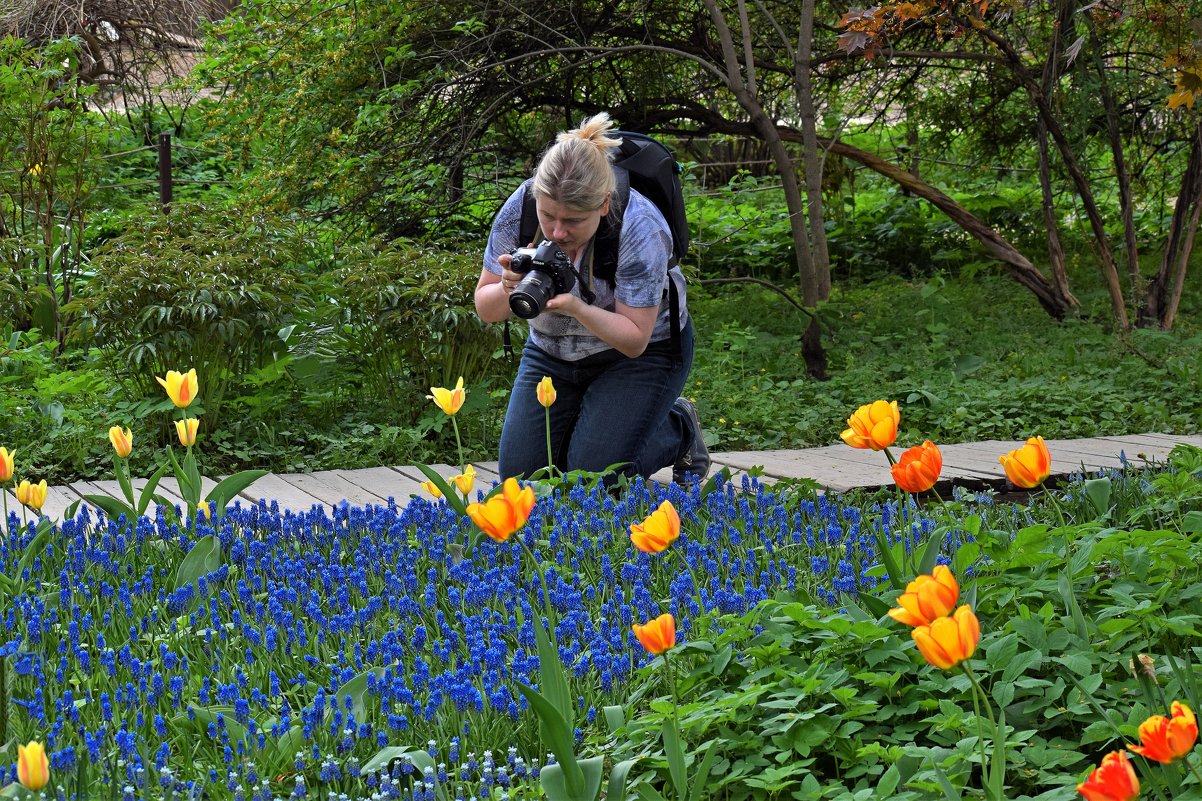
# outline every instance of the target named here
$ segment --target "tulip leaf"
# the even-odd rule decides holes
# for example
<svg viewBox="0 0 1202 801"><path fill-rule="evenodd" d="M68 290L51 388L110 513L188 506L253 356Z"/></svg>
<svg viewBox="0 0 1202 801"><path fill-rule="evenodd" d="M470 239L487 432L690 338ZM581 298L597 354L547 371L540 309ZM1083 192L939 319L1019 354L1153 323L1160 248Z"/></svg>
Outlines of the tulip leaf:
<svg viewBox="0 0 1202 801"><path fill-rule="evenodd" d="M168 446L168 454L171 465L178 484L181 496L189 506L194 506L193 496L199 498L199 491L193 491L191 484L191 476L182 468L175 455L173 447Z"/></svg>
<svg viewBox="0 0 1202 801"><path fill-rule="evenodd" d="M102 510L115 523L123 514L130 525L136 524L138 516L134 509L124 502L110 496L96 495L82 495L83 500Z"/></svg>
<svg viewBox="0 0 1202 801"><path fill-rule="evenodd" d="M730 479L730 469L724 466L702 484L699 494L700 499L704 500L706 497L717 489L719 485L723 485L729 483Z"/></svg>
<svg viewBox="0 0 1202 801"><path fill-rule="evenodd" d="M466 506L458 494L458 490L452 488L446 480L432 468L423 464L418 464L417 467L442 494L443 499L460 515L466 515ZM499 491L501 487L497 487L486 497L491 497Z"/></svg>
<svg viewBox="0 0 1202 801"><path fill-rule="evenodd" d="M129 475L127 463L114 452L113 456L114 464L114 470L119 485L128 503L132 507L134 504L133 489Z"/></svg>
<svg viewBox="0 0 1202 801"><path fill-rule="evenodd" d="M584 779L574 753L574 732L555 705L539 692L522 682L516 681L516 685L535 712L539 720L540 734L546 745L556 757L559 769L563 771L563 781L568 793L576 798L583 789ZM544 771L551 766L545 766Z"/></svg>
<svg viewBox="0 0 1202 801"><path fill-rule="evenodd" d="M298 724L292 726L289 731L273 741L269 740L268 745L267 764L272 773L276 774L289 770L294 763L297 753L305 750L303 726Z"/></svg>
<svg viewBox="0 0 1202 801"><path fill-rule="evenodd" d="M603 771L604 757L595 757L579 761L577 767L581 775L580 785L573 789L567 783L568 772L559 764L547 765L540 770L539 783L548 801L593 801L598 797Z"/></svg>
<svg viewBox="0 0 1202 801"><path fill-rule="evenodd" d="M874 537L876 541L877 551L880 558L885 567L890 583L895 589L904 589L901 571L883 531L879 527L874 527Z"/></svg>
<svg viewBox="0 0 1202 801"><path fill-rule="evenodd" d="M26 548L18 563L17 575L22 576L35 557L39 556L44 549L54 529L54 523L47 517L43 517L38 521L33 539Z"/></svg>
<svg viewBox="0 0 1202 801"><path fill-rule="evenodd" d="M1067 572L1060 570L1058 577L1058 587L1065 605L1066 610L1073 621L1073 627L1076 634L1084 642L1088 642L1088 629L1086 621L1075 596L1071 580Z"/></svg>
<svg viewBox="0 0 1202 801"><path fill-rule="evenodd" d="M943 792L945 801L961 801L962 795L954 786L936 761L932 760L931 765L938 781Z"/></svg>
<svg viewBox="0 0 1202 801"><path fill-rule="evenodd" d="M218 520L224 514L226 507L231 500L260 478L268 474L267 470L256 469L242 471L226 477L210 490L205 499L205 503L216 502L216 516Z"/></svg>
<svg viewBox="0 0 1202 801"><path fill-rule="evenodd" d="M856 598L869 614L875 615L878 619L886 615L891 607L890 605L881 599L865 593L861 593Z"/></svg>
<svg viewBox="0 0 1202 801"><path fill-rule="evenodd" d="M41 791L35 792L27 789L18 783L14 782L0 790L0 798L7 799L19 799L23 801L26 799L36 799L44 797Z"/></svg>
<svg viewBox="0 0 1202 801"><path fill-rule="evenodd" d="M407 758L420 773L424 774L427 769L436 770L437 766L427 752L421 749L408 746L390 746L384 748L371 757L361 767L362 773L369 773L388 769L394 760ZM438 782L435 789L436 794L439 799L446 799L446 787Z"/></svg>
<svg viewBox="0 0 1202 801"><path fill-rule="evenodd" d="M174 588L179 589L196 583L199 578L213 572L221 566L221 545L214 535L207 535L196 542L181 563L177 571Z"/></svg>
<svg viewBox="0 0 1202 801"><path fill-rule="evenodd" d="M946 532L946 528L940 527L931 534L925 544L918 562L917 575L927 575L931 574L936 564Z"/></svg>
<svg viewBox="0 0 1202 801"><path fill-rule="evenodd" d="M236 720L234 716L234 710L232 706L220 705L204 707L191 707L191 714L185 713L177 714L171 718L171 722L174 726L182 731L191 730L202 736L207 736L209 723L217 724L217 718L221 717L221 722L229 736L231 745L235 745L241 741L248 741L248 728Z"/></svg>
<svg viewBox="0 0 1202 801"><path fill-rule="evenodd" d="M648 783L643 782L636 785L635 790L639 797L640 801L665 801L664 796L657 790Z"/></svg>
<svg viewBox="0 0 1202 801"><path fill-rule="evenodd" d="M150 502L155 496L155 492L160 481L167 469L169 463L163 463L159 468L148 480L146 484L141 491L137 506L137 513L139 517L145 514Z"/></svg>
<svg viewBox="0 0 1202 801"><path fill-rule="evenodd" d="M531 622L535 635L539 659L540 687L548 699L556 708L570 731L574 729L574 705L559 652L551 636L543 626L541 617L536 616Z"/></svg>
<svg viewBox="0 0 1202 801"><path fill-rule="evenodd" d="M625 801L628 793L626 788L629 772L638 761L637 757L616 763L610 773L606 796L607 801Z"/></svg>
<svg viewBox="0 0 1202 801"><path fill-rule="evenodd" d="M993 735L990 774L991 796L997 801L1005 801L1004 789L1005 785L1006 751L1006 729L1004 708L999 707L995 730Z"/></svg>
<svg viewBox="0 0 1202 801"><path fill-rule="evenodd" d="M1112 485L1109 477L1089 479L1084 481L1085 493L1091 504L1098 520L1105 518L1110 508L1110 504Z"/></svg>
<svg viewBox="0 0 1202 801"><path fill-rule="evenodd" d="M617 705L606 705L602 710L604 719L607 727L610 733L614 733L626 725L624 707Z"/></svg>
<svg viewBox="0 0 1202 801"><path fill-rule="evenodd" d="M689 795L689 801L701 801L704 792L708 786L709 775L719 750L716 746L718 742L716 739L709 741L702 749L704 755L693 779L691 791Z"/></svg>
<svg viewBox="0 0 1202 801"><path fill-rule="evenodd" d="M373 668L359 674L346 682L336 691L336 697L339 708L345 710L345 699L349 696L352 702L350 710L354 717L356 725L366 722L366 707L365 702L368 686L368 677L373 675L377 678L383 677L384 668ZM333 716L333 709L327 708L325 715L327 721Z"/></svg>
<svg viewBox="0 0 1202 801"><path fill-rule="evenodd" d="M678 799L687 799L688 789L684 750L674 717L669 717L664 720L662 728L662 738L665 756L667 760L672 783Z"/></svg>

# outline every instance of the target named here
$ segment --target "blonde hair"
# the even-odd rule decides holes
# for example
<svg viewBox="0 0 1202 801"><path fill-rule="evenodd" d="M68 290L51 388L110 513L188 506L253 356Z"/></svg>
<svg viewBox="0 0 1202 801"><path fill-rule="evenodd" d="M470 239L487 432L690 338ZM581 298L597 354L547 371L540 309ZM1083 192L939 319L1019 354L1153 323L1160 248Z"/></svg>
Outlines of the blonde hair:
<svg viewBox="0 0 1202 801"><path fill-rule="evenodd" d="M580 127L558 134L556 143L546 151L534 173L533 188L537 194L576 210L591 211L600 208L617 185L611 162L613 152L621 143L621 139L606 136L614 126L608 114L602 112L582 121Z"/></svg>

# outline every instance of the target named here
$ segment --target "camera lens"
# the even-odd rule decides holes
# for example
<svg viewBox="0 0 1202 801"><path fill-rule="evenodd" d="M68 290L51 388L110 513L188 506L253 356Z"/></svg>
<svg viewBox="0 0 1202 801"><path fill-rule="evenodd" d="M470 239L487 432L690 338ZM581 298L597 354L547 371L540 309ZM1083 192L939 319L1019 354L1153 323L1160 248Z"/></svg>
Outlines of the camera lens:
<svg viewBox="0 0 1202 801"><path fill-rule="evenodd" d="M531 270L517 285L509 296L509 304L514 314L523 319L532 319L540 313L548 300L555 295L553 282L550 276L537 270Z"/></svg>

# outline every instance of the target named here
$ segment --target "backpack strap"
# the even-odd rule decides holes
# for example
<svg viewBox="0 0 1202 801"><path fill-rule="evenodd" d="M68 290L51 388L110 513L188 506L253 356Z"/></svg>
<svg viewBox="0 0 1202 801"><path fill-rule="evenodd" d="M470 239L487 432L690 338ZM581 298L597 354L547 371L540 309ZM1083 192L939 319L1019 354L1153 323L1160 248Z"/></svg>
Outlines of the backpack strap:
<svg viewBox="0 0 1202 801"><path fill-rule="evenodd" d="M593 250L594 256L594 275L607 281L613 286L616 279L621 230L625 210L629 201L630 185L629 173L623 168L615 166L614 171L616 181L608 212L601 222L594 238Z"/></svg>

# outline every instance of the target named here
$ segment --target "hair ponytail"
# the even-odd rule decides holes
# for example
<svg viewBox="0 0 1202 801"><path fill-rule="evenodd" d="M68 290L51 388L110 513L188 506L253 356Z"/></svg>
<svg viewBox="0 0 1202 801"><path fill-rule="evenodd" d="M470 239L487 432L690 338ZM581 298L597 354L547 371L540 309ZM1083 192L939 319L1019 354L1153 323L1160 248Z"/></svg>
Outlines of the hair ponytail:
<svg viewBox="0 0 1202 801"><path fill-rule="evenodd" d="M540 161L533 178L534 192L571 208L588 211L600 208L615 189L616 181L611 163L613 152L621 145L621 139L607 136L614 126L608 114L602 112L584 120L578 128L558 133L555 144L550 147Z"/></svg>

